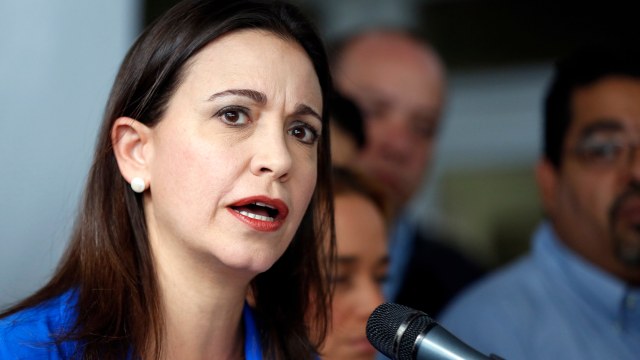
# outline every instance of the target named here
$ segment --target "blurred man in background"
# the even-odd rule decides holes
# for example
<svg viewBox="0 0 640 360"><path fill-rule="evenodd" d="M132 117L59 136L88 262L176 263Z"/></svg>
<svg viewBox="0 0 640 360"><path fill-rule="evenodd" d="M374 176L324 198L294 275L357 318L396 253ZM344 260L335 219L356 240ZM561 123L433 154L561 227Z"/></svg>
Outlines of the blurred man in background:
<svg viewBox="0 0 640 360"><path fill-rule="evenodd" d="M387 299L424 311L435 316L446 302L461 289L482 274L481 269L432 233L427 233L411 220L409 202L420 190L432 160L436 138L445 100L445 67L439 56L429 44L408 33L395 30L371 30L357 34L341 42L334 57L334 75L337 88L357 103L364 114L365 146L357 156L357 167L384 185L389 201L393 205L395 219L390 238L390 253L391 261L386 292Z"/></svg>
<svg viewBox="0 0 640 360"><path fill-rule="evenodd" d="M537 180L547 219L540 225L533 238L532 249L528 255L474 285L447 308L439 320L445 327L482 352L498 354L507 359L637 359L640 352L640 202L640 156L637 151L640 141L640 52L634 42L619 48L610 45L587 47L576 52L559 63L546 99L544 141L544 153L536 168Z"/></svg>

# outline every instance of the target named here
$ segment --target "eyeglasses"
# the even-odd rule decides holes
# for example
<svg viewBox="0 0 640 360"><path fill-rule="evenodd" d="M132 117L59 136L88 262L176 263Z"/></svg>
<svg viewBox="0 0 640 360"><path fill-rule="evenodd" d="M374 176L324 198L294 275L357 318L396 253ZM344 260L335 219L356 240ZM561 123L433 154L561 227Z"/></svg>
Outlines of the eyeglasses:
<svg viewBox="0 0 640 360"><path fill-rule="evenodd" d="M640 145L638 142L625 140L620 138L600 138L598 139L588 138L578 144L574 149L574 154L583 162L588 165L610 167L628 165L632 162L636 150Z"/></svg>

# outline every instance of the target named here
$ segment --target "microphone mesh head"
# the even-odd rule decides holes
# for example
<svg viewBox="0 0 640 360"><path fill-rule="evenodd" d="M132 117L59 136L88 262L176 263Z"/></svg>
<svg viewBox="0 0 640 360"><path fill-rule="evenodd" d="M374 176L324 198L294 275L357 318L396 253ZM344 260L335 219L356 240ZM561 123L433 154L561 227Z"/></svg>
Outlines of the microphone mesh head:
<svg viewBox="0 0 640 360"><path fill-rule="evenodd" d="M379 351L390 358L396 360L410 360L414 342L419 334L429 326L436 322L424 313L402 305L391 303L384 303L377 307L370 316L367 322L366 333L369 342ZM394 348L394 342L400 327L412 316L416 317L408 324L404 324L407 328L401 336L397 352Z"/></svg>
<svg viewBox="0 0 640 360"><path fill-rule="evenodd" d="M400 344L398 348L398 360L414 360L413 354L413 350L415 342L419 334L427 328L427 326L434 322L425 313L424 315L416 317L407 328L402 336L400 340Z"/></svg>

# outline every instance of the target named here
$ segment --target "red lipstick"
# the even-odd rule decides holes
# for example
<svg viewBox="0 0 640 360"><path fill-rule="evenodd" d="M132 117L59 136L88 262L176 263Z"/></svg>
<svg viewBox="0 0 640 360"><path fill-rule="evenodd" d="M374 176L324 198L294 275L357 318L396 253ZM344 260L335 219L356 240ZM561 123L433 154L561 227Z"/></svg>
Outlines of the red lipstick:
<svg viewBox="0 0 640 360"><path fill-rule="evenodd" d="M230 213L243 222L258 231L269 232L277 231L283 224L289 212L288 208L284 202L278 199L274 199L264 196L254 196L242 199L235 202L227 207Z"/></svg>

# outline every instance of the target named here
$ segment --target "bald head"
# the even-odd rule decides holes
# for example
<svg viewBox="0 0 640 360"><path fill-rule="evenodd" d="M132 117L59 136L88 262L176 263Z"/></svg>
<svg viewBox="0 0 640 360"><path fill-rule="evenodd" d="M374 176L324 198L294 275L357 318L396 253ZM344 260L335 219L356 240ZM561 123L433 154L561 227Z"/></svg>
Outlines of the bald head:
<svg viewBox="0 0 640 360"><path fill-rule="evenodd" d="M362 109L365 117L366 146L359 155L358 163L364 171L382 182L389 191L391 200L399 210L419 190L431 162L434 142L444 101L445 85L445 71L441 59L429 45L401 32L375 31L359 35L345 44L335 62L334 75L338 89L355 100Z"/></svg>

